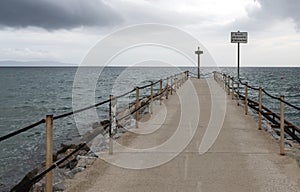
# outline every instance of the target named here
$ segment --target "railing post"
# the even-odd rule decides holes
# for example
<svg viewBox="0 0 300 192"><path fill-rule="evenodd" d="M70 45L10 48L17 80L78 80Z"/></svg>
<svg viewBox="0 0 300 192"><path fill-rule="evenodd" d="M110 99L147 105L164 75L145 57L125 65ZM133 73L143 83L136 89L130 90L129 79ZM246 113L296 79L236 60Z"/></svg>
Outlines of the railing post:
<svg viewBox="0 0 300 192"><path fill-rule="evenodd" d="M228 93L226 94L230 95L230 76L228 74L227 79L227 89Z"/></svg>
<svg viewBox="0 0 300 192"><path fill-rule="evenodd" d="M53 162L53 115L47 115L46 118L46 169L50 168L52 166ZM52 182L53 178L52 173L52 171L51 171L46 174L46 184L45 186L46 192L51 192L53 191Z"/></svg>
<svg viewBox="0 0 300 192"><path fill-rule="evenodd" d="M280 155L285 155L284 142L284 131L285 133L284 128L284 101L283 103L284 99L284 96L280 96L281 101L280 102Z"/></svg>
<svg viewBox="0 0 300 192"><path fill-rule="evenodd" d="M226 90L227 77L225 73L224 75L223 73L222 78L224 82L224 89Z"/></svg>
<svg viewBox="0 0 300 192"><path fill-rule="evenodd" d="M162 105L162 79L160 79L160 92L159 90L160 96L160 105Z"/></svg>
<svg viewBox="0 0 300 192"><path fill-rule="evenodd" d="M232 101L234 98L234 77L232 77L232 93L231 91L232 95Z"/></svg>
<svg viewBox="0 0 300 192"><path fill-rule="evenodd" d="M173 92L173 76L171 76L171 80L170 84L171 90L170 91L172 96Z"/></svg>
<svg viewBox="0 0 300 192"><path fill-rule="evenodd" d="M108 133L109 131L109 155L112 155L113 153L113 147L112 132L112 120L113 122L112 115L112 101L113 97L111 94L109 97L110 100L109 103L109 127Z"/></svg>
<svg viewBox="0 0 300 192"><path fill-rule="evenodd" d="M136 111L139 107L139 87L136 87L136 102L135 109ZM136 128L138 128L138 121L139 115L139 111L137 111L135 112L136 116L136 119L135 117L136 123Z"/></svg>
<svg viewBox="0 0 300 192"><path fill-rule="evenodd" d="M245 115L249 114L248 113L248 82L246 82L245 89Z"/></svg>
<svg viewBox="0 0 300 192"><path fill-rule="evenodd" d="M176 85L176 81L177 75L175 73L174 78L174 83L173 81L174 87L174 91L176 94L176 89L177 89Z"/></svg>
<svg viewBox="0 0 300 192"><path fill-rule="evenodd" d="M169 77L167 77L166 84L166 99L168 99L169 85L168 86Z"/></svg>
<svg viewBox="0 0 300 192"><path fill-rule="evenodd" d="M260 85L259 90L259 113L258 126L258 130L261 130L262 126L262 88Z"/></svg>
<svg viewBox="0 0 300 192"><path fill-rule="evenodd" d="M152 115L153 112L153 105L152 107L153 103L153 82L151 82L151 89L150 93L151 91L150 96L151 102L150 107L150 111Z"/></svg>

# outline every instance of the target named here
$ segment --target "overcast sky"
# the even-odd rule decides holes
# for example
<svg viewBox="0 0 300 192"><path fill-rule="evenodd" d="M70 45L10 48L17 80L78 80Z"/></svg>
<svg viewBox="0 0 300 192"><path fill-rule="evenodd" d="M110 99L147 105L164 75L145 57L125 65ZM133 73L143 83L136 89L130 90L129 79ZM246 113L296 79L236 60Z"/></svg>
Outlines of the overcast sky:
<svg viewBox="0 0 300 192"><path fill-rule="evenodd" d="M230 43L230 31L249 31L249 43L241 45L242 66L300 66L300 0L184 0L180 1L160 0L0 0L0 60L15 60L20 61L47 60L79 64L92 47L101 39L116 31L131 25L150 23L167 24L179 28L197 38L206 48L219 66L229 66L236 65L236 45ZM192 46L191 50L197 48Z"/></svg>

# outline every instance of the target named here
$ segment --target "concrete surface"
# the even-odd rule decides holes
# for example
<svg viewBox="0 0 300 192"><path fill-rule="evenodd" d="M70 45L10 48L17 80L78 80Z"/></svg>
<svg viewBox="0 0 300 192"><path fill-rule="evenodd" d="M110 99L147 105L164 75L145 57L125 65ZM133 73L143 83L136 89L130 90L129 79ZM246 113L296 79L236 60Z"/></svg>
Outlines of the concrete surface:
<svg viewBox="0 0 300 192"><path fill-rule="evenodd" d="M80 191L96 192L101 191L109 192L144 191L191 191L206 192L231 191L250 191L295 192L300 191L300 170L295 160L287 156L280 156L278 143L266 132L257 130L257 124L251 116L246 116L242 107L238 107L235 101L231 100L231 96L226 96L224 90L213 80L202 80L192 79L184 84L176 93L164 102L163 106L154 106L154 114L144 119L138 130L133 133L128 132L117 141L120 145L114 144L114 154L110 156L106 154L100 154L106 161L100 159L95 162L93 166L75 176L75 178L67 181L67 191L73 192ZM164 144L178 133L182 134L183 140L177 139L174 145L166 150L146 151ZM171 157L175 157L161 165L145 169L140 169L162 156ZM192 139L183 150L178 152L176 142L182 147L180 142L192 135ZM124 163L130 160L135 163L125 165L131 166L138 164L134 169L128 169L116 166L111 164L120 165L124 159ZM122 149L121 145L137 149L147 149L141 153L133 150ZM194 91L199 102L196 105L190 95ZM189 122L199 119L195 130L191 127L195 124ZM186 126L186 133L175 131ZM194 112L184 117L185 111ZM188 109L181 106L181 102L188 106ZM221 129L219 133L218 122L221 122Z"/></svg>

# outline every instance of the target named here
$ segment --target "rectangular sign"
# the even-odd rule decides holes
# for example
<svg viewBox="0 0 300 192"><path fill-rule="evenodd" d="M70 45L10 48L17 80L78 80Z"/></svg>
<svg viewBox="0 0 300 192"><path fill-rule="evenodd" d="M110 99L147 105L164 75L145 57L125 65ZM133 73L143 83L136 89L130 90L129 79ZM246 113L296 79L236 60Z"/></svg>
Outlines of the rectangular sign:
<svg viewBox="0 0 300 192"><path fill-rule="evenodd" d="M246 32L231 32L231 43L247 43L248 41L248 33Z"/></svg>

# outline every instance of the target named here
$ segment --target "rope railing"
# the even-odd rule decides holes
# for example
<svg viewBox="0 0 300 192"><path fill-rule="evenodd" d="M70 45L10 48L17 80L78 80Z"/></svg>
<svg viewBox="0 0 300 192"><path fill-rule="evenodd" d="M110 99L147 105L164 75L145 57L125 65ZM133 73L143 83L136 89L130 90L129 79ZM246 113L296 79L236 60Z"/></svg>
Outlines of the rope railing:
<svg viewBox="0 0 300 192"><path fill-rule="evenodd" d="M271 94L266 90L261 87L255 87L248 84L248 82L244 82L239 79L237 80L225 73L215 72L215 80L219 82L224 84L224 89L228 91L228 95L232 94L232 99L236 98L245 100L245 113L247 116L248 110L248 106L255 110L258 114L258 129L260 130L262 126L262 115L267 120L272 123L271 126L273 128L280 128L280 154L285 155L284 148L284 141L285 133L291 137L294 140L300 143L300 128L288 121L284 117L284 104L296 110L300 111L300 107L297 106L289 102L284 100L284 96L277 97ZM275 113L262 104L262 99L263 93L272 99L276 100L280 102L280 114ZM257 102L249 98L248 97L248 88L253 90L258 91L258 100ZM240 84L244 86L245 90L244 95L239 92L240 87L239 86ZM230 80L232 85L230 88ZM235 87L236 83L239 87Z"/></svg>
<svg viewBox="0 0 300 192"><path fill-rule="evenodd" d="M186 72L176 74L166 78L158 80L159 81L152 82L143 86L135 88L127 92L120 95L114 96L114 100L120 98L130 94L138 90L147 88L155 85L160 83L160 88L159 93L155 94L150 97L148 96L147 100L133 110L128 114L122 117L117 119L119 121L135 113L136 113L147 105L154 99L160 96L160 101L162 94L166 93L166 99L167 99L168 92L170 88L172 93L173 86L175 91L179 86L179 84L182 84L184 80L188 78L188 71L184 71ZM65 157L59 160L54 163L51 160L50 165L52 166L47 167L43 172L37 175L32 179L28 182L21 186L21 188L15 188L11 191L22 191L27 186L31 187L35 183L44 177L48 173L80 150L86 143L79 145L74 151ZM109 99L77 110L54 116L51 115L51 124L50 122L51 134L53 127L53 121L59 119L66 117L100 106L108 103L111 105L112 98L110 97ZM49 126L48 121L48 116L44 119L25 127L8 134L0 137L0 142L8 139L19 134L29 130L42 124L46 123L47 131ZM104 129L110 126L109 133L111 133L111 118L110 123L102 128ZM163 90L162 85L163 81L167 81L166 86ZM138 103L145 98L140 99L138 94L136 95ZM47 188L47 177L46 178L46 191L50 189ZM168 80L171 80L170 87L168 81ZM48 135L47 137L47 146L48 144ZM52 142L54 141L50 141L51 145L53 145ZM47 156L49 151L46 151ZM52 155L52 149L51 151L51 157ZM52 185L48 185L49 186L53 186ZM46 164L47 164L47 159Z"/></svg>

